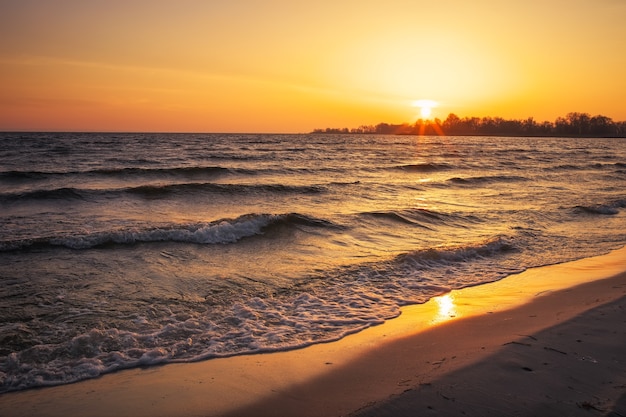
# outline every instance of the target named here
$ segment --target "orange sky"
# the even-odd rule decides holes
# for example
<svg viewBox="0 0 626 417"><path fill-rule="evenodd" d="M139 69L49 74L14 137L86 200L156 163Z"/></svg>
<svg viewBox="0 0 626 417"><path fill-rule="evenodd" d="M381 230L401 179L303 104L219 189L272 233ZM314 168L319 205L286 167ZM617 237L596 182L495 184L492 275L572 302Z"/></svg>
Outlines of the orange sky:
<svg viewBox="0 0 626 417"><path fill-rule="evenodd" d="M618 121L626 120L626 1L620 0L404 0L319 0L307 3L290 0L168 0L0 0L0 130L267 132L307 132L319 127L356 127L362 124L413 122L420 112L410 104L421 98L439 102L432 115L444 119L450 111L462 116L494 116L551 120L572 111L606 115Z"/></svg>

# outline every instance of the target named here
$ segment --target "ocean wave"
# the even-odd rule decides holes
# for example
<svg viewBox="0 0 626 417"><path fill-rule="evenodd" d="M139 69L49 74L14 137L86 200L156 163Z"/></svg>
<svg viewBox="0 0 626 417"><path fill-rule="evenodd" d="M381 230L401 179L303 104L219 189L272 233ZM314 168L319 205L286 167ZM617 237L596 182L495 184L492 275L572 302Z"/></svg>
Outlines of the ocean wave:
<svg viewBox="0 0 626 417"><path fill-rule="evenodd" d="M508 183L515 182L528 181L529 179L525 177L521 176L497 175L492 176L487 176L465 177L455 177L448 179L448 182L459 185L481 185L502 182Z"/></svg>
<svg viewBox="0 0 626 417"><path fill-rule="evenodd" d="M87 249L109 245L130 245L139 243L162 242L170 242L204 244L228 244L235 243L244 238L262 234L274 227L285 226L340 227L329 221L296 213L287 214L248 214L232 219L224 219L212 222L195 224L171 225L160 227L139 227L117 230L104 231L77 235L55 236L33 239L6 241L0 242L0 251L9 251L33 247L58 246L73 249Z"/></svg>
<svg viewBox="0 0 626 417"><path fill-rule="evenodd" d="M15 193L0 193L0 202L8 202L28 200L81 200L87 198L89 194L98 193L96 190L87 190L71 187L61 187L63 188L49 189L43 189L31 191Z"/></svg>
<svg viewBox="0 0 626 417"><path fill-rule="evenodd" d="M415 264L449 263L452 262L466 262L476 258L481 258L490 257L516 250L515 246L509 239L502 237L496 237L477 244L462 246L435 248L416 251L398 256L398 260L402 262L409 262Z"/></svg>
<svg viewBox="0 0 626 417"><path fill-rule="evenodd" d="M434 225L457 224L460 222L475 222L476 218L469 218L446 213L438 212L433 210L423 209L417 209L393 210L365 212L360 214L361 217L369 217L397 222L427 228Z"/></svg>
<svg viewBox="0 0 626 417"><path fill-rule="evenodd" d="M551 167L546 168L546 170L551 171L580 171L587 170L591 171L598 170L603 170L609 168L618 168L624 164L618 163L595 163L589 164L585 163L577 165L573 164L561 164Z"/></svg>
<svg viewBox="0 0 626 417"><path fill-rule="evenodd" d="M433 172L446 170L454 168L448 164L440 163L418 163L414 164L401 165L395 166L394 169L398 169L403 171L412 172Z"/></svg>
<svg viewBox="0 0 626 417"><path fill-rule="evenodd" d="M275 193L314 194L326 192L326 188L322 185L312 185L294 186L279 184L228 184L206 183L175 183L160 185L142 185L134 187L98 189L70 187L51 189L44 189L14 193L6 193L0 194L0 202L9 203L13 202L37 200L87 200L102 197L114 197L124 194L135 195L150 199L163 198L178 194L202 193Z"/></svg>
<svg viewBox="0 0 626 417"><path fill-rule="evenodd" d="M62 173L57 173L34 171L5 171L0 173L0 180L7 181L7 182L12 181L35 180L41 180L46 178L52 175L62 175Z"/></svg>
<svg viewBox="0 0 626 417"><path fill-rule="evenodd" d="M556 171L561 171L580 170L584 170L585 168L586 167L580 165L566 164L561 164L553 167L547 168L547 170Z"/></svg>
<svg viewBox="0 0 626 417"><path fill-rule="evenodd" d="M221 167L219 166L207 166L203 167L185 167L163 168L132 168L110 169L100 169L83 172L79 172L82 174L92 174L117 177L118 176L127 177L130 175L153 176L181 176L185 177L196 176L214 176L227 173L232 172L230 168Z"/></svg>
<svg viewBox="0 0 626 417"><path fill-rule="evenodd" d="M124 192L151 198L166 196L170 194L183 193L198 193L202 192L225 193L231 194L236 193L267 193L265 192L275 193L313 194L322 193L327 190L324 186L318 185L305 185L301 186L277 184L227 184L205 183L185 183L184 184L146 185L123 189L121 190Z"/></svg>
<svg viewBox="0 0 626 417"><path fill-rule="evenodd" d="M620 209L626 208L626 200L617 200L611 203L603 204L598 204L586 206L587 205L579 205L574 207L573 209L575 213L593 215L615 215L619 213Z"/></svg>
<svg viewBox="0 0 626 417"><path fill-rule="evenodd" d="M127 179L134 176L149 177L213 177L230 173L254 173L253 170L215 166L205 166L203 167L181 167L159 168L130 167L106 169L55 171L8 171L0 172L0 180L10 181L13 180L39 180L53 178L75 176L121 177Z"/></svg>

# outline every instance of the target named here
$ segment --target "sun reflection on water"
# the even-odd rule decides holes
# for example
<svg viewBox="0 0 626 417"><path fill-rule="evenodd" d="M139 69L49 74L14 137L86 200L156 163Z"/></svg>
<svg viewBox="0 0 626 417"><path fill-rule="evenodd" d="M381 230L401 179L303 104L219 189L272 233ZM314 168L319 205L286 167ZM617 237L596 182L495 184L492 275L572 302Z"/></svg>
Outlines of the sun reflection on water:
<svg viewBox="0 0 626 417"><path fill-rule="evenodd" d="M449 320L457 317L457 313L456 308L454 297L450 294L446 294L441 296L433 298L437 306L437 313L433 320L434 323L437 323Z"/></svg>

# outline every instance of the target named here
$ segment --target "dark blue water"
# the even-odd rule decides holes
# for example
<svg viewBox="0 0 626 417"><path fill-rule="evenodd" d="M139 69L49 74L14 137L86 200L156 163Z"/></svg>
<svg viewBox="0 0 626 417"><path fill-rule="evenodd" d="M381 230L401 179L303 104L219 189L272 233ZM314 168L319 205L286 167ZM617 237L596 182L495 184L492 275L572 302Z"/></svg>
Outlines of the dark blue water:
<svg viewBox="0 0 626 417"><path fill-rule="evenodd" d="M556 263L605 253L626 244L626 143L621 139L432 137L349 135L37 134L0 134L0 392L70 382L129 367L294 348L336 339L398 315L401 305L420 303L451 289L493 281L529 267Z"/></svg>

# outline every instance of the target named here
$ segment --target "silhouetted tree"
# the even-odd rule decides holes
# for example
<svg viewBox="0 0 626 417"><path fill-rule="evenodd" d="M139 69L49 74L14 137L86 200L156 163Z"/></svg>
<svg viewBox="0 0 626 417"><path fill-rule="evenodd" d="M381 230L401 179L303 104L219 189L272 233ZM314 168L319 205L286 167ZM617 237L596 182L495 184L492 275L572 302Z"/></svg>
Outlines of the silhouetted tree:
<svg viewBox="0 0 626 417"><path fill-rule="evenodd" d="M603 136L617 134L615 125L611 118L604 116L598 115L591 118L589 122L590 128L590 134L594 136Z"/></svg>
<svg viewBox="0 0 626 417"><path fill-rule="evenodd" d="M570 126L573 133L579 136L586 135L589 133L590 121L591 118L589 114L583 113L571 112L566 115L566 118Z"/></svg>

